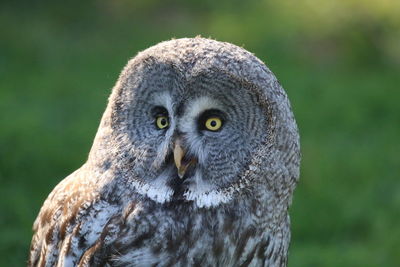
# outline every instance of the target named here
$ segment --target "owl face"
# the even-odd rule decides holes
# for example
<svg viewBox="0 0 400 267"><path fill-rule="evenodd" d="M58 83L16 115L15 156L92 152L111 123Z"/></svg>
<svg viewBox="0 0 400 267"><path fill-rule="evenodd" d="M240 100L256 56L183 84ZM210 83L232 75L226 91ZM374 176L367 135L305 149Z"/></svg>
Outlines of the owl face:
<svg viewBox="0 0 400 267"><path fill-rule="evenodd" d="M270 195L278 198L282 195L288 196L284 201L289 201L299 175L300 153L298 129L286 94L270 70L256 57L242 48L229 44L201 38L185 38L161 43L142 52L128 62L114 87L90 153L87 165L94 170L103 190L113 190L115 184L123 200L129 202L134 195L160 203L193 203L199 207L213 207L236 200L255 199L248 192L258 192L259 196Z"/></svg>
<svg viewBox="0 0 400 267"><path fill-rule="evenodd" d="M252 89L253 85L230 74L211 67L202 65L189 68L165 62L150 57L134 67L131 73L127 76L115 107L114 128L119 135L115 139L120 140L118 150L124 153L121 168L130 168L128 181L135 181L136 190L158 202L179 201L195 201L201 206L207 206L217 202L216 198L227 197L218 194L223 188L227 188L241 177L248 167L253 154L267 133L267 125L266 112L258 102L258 96Z"/></svg>

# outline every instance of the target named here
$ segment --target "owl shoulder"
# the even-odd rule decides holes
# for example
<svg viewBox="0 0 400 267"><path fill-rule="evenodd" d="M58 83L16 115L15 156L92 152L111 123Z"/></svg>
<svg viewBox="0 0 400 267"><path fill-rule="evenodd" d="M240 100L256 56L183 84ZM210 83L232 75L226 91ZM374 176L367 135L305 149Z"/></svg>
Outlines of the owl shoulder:
<svg viewBox="0 0 400 267"><path fill-rule="evenodd" d="M29 266L35 266L43 264L47 266L52 266L58 264L72 266L79 265L84 266L93 263L94 257L106 253L98 250L104 247L103 243L107 236L111 236L117 232L118 225L121 221L120 208L117 204L110 203L101 196L95 185L88 182L90 173L81 168L76 171L59 183L48 197L42 207L33 227L34 235L32 240L30 253Z"/></svg>

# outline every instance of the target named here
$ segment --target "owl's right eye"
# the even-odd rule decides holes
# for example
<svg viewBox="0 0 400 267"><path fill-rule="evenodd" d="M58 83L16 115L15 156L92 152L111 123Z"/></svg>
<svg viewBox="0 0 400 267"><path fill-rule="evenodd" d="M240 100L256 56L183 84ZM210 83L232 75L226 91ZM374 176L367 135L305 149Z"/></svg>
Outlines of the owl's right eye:
<svg viewBox="0 0 400 267"><path fill-rule="evenodd" d="M164 129L168 127L169 125L169 121L167 116L159 115L161 116L156 117L156 124L157 128L162 129Z"/></svg>
<svg viewBox="0 0 400 267"><path fill-rule="evenodd" d="M152 114L151 114L155 120L154 122L157 129L166 129L170 126L168 112L165 108L160 106L157 106L152 109Z"/></svg>

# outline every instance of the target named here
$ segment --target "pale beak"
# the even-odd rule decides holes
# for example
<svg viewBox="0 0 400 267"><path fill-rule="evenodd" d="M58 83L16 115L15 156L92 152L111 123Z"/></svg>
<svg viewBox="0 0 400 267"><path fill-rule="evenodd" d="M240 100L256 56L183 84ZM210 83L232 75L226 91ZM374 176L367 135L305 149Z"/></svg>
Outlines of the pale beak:
<svg viewBox="0 0 400 267"><path fill-rule="evenodd" d="M181 143L179 139L177 139L174 146L174 152L173 150L175 164L177 168L178 172L178 176L182 179L185 174L187 170L190 165L196 163L196 160L192 158L193 159L188 160L188 161L183 159L186 153L186 151L182 148Z"/></svg>

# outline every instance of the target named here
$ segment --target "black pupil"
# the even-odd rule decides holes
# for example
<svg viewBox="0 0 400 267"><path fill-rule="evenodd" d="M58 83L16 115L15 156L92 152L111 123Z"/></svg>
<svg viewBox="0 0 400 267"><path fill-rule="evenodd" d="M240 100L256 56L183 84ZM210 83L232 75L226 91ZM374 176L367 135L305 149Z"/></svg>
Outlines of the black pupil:
<svg viewBox="0 0 400 267"><path fill-rule="evenodd" d="M161 118L160 122L162 126L165 126L167 124L167 120L165 118Z"/></svg>
<svg viewBox="0 0 400 267"><path fill-rule="evenodd" d="M217 125L217 122L214 120L213 119L210 123L211 126L214 127Z"/></svg>

